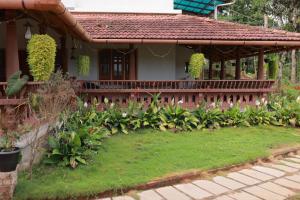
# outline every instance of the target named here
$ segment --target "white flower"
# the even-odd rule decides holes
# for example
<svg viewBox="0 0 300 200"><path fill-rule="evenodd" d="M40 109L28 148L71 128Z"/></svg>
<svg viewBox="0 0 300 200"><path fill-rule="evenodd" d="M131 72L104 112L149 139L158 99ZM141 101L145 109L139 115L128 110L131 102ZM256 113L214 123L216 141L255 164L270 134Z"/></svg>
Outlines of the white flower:
<svg viewBox="0 0 300 200"><path fill-rule="evenodd" d="M255 105L258 106L260 105L260 101L258 100L256 100Z"/></svg>
<svg viewBox="0 0 300 200"><path fill-rule="evenodd" d="M297 103L300 103L300 96L298 96L296 100Z"/></svg>
<svg viewBox="0 0 300 200"><path fill-rule="evenodd" d="M85 109L86 108L88 107L88 103L86 101L84 104Z"/></svg>
<svg viewBox="0 0 300 200"><path fill-rule="evenodd" d="M231 109L233 106L234 106L232 102L231 102L229 106L230 106Z"/></svg>
<svg viewBox="0 0 300 200"><path fill-rule="evenodd" d="M212 104L211 102L211 107L214 108L216 107L216 105L214 101Z"/></svg>
<svg viewBox="0 0 300 200"><path fill-rule="evenodd" d="M127 117L127 113L125 112L123 113L122 114L123 119L124 118Z"/></svg>
<svg viewBox="0 0 300 200"><path fill-rule="evenodd" d="M109 102L109 101L106 97L104 100L105 105L106 104L110 103Z"/></svg>
<svg viewBox="0 0 300 200"><path fill-rule="evenodd" d="M266 99L264 97L263 99L262 97L261 102L264 103Z"/></svg>
<svg viewBox="0 0 300 200"><path fill-rule="evenodd" d="M110 106L112 108L116 105L113 103L111 103Z"/></svg>
<svg viewBox="0 0 300 200"><path fill-rule="evenodd" d="M264 104L266 107L268 103L267 99L265 102L264 100Z"/></svg>
<svg viewBox="0 0 300 200"><path fill-rule="evenodd" d="M184 102L182 98L181 100L176 103L179 105L184 103Z"/></svg>

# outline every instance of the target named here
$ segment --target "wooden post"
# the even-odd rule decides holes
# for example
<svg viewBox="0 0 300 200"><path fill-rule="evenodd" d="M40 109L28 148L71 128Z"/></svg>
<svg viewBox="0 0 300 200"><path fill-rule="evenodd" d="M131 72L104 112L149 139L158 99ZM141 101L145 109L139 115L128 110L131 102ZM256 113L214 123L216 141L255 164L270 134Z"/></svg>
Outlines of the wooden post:
<svg viewBox="0 0 300 200"><path fill-rule="evenodd" d="M223 59L222 57L221 64L220 79L220 80L224 80L226 77L226 69L224 57Z"/></svg>
<svg viewBox="0 0 300 200"><path fill-rule="evenodd" d="M68 71L68 51L66 45L66 38L65 36L60 38L62 39L60 40L61 44L61 55L62 67L62 71L65 75Z"/></svg>
<svg viewBox="0 0 300 200"><path fill-rule="evenodd" d="M19 70L19 63L18 46L17 27L15 21L11 21L6 23L6 37L5 41L6 55L6 80L12 75ZM16 11L6 11L5 15L7 19L13 19L16 15Z"/></svg>
<svg viewBox="0 0 300 200"><path fill-rule="evenodd" d="M237 48L236 61L235 76L235 80L240 80L241 78L241 68L240 57L240 53L239 48Z"/></svg>
<svg viewBox="0 0 300 200"><path fill-rule="evenodd" d="M137 67L136 58L136 50L134 50L134 51L130 53L129 64L130 65L129 68L129 79L132 80L137 80L137 75L136 77L137 72L136 65ZM134 46L132 45L130 45L130 50L133 50L134 48Z"/></svg>
<svg viewBox="0 0 300 200"><path fill-rule="evenodd" d="M257 78L259 80L263 80L264 78L264 50L262 47L259 51L258 62Z"/></svg>

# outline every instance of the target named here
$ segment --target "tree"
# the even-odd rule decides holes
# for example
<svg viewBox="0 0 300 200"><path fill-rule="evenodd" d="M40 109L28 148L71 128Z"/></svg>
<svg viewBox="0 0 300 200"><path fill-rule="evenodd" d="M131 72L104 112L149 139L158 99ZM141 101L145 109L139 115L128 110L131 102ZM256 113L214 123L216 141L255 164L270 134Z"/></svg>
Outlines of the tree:
<svg viewBox="0 0 300 200"><path fill-rule="evenodd" d="M270 0L267 4L267 12L278 20L282 28L286 30L296 32L300 32L300 1L298 0ZM297 63L296 50L292 50L291 57L292 62L291 69L291 82L294 83L296 82L296 75Z"/></svg>

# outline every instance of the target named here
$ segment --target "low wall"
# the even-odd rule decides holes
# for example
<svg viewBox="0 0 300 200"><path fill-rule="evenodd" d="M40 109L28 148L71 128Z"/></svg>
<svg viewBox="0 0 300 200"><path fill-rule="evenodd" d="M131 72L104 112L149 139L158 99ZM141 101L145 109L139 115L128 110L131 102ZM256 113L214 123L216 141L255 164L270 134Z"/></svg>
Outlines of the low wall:
<svg viewBox="0 0 300 200"><path fill-rule="evenodd" d="M22 154L22 158L19 164L18 169L20 171L28 169L30 165L33 150L35 150L35 157L33 163L38 163L41 159L46 150L45 148L47 144L47 139L48 133L52 130L54 126L61 126L60 125L59 123L55 123L53 127L53 125L48 123L42 125L38 128L29 132L29 133L22 135L16 144L16 146L20 148Z"/></svg>

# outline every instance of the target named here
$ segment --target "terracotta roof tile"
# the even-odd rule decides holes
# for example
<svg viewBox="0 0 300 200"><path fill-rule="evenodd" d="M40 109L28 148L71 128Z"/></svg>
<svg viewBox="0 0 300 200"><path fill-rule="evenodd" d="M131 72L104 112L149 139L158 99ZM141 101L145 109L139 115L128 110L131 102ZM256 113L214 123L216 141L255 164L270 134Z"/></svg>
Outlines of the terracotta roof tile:
<svg viewBox="0 0 300 200"><path fill-rule="evenodd" d="M181 14L139 14L105 13L72 13L77 20L92 37L94 39L159 39L182 40L239 40L286 41L300 41L300 34L265 28L220 21L213 20L208 18Z"/></svg>

